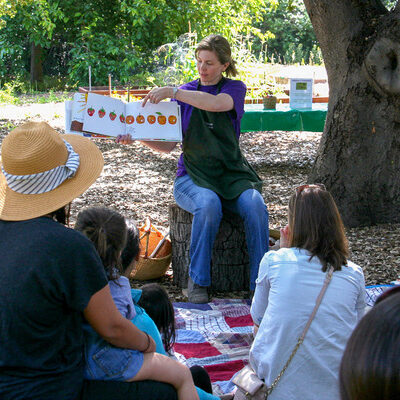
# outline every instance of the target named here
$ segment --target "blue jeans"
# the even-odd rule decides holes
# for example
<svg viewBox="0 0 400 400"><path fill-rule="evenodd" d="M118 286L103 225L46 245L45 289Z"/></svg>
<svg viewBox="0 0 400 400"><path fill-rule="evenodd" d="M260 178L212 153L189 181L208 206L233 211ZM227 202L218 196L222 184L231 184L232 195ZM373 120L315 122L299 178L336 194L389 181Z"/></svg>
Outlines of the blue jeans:
<svg viewBox="0 0 400 400"><path fill-rule="evenodd" d="M246 240L248 248L250 267L250 289L254 290L260 262L263 256L268 250L269 237L268 214L267 208L260 193L253 189L246 190L237 198L233 200L222 199L218 194L209 189L197 186L188 175L176 178L174 184L174 196L178 206L193 214L190 249L190 257L189 274L193 281L201 286L210 286L211 282L210 275L210 268L213 245L219 228L223 208L240 215L244 222Z"/></svg>

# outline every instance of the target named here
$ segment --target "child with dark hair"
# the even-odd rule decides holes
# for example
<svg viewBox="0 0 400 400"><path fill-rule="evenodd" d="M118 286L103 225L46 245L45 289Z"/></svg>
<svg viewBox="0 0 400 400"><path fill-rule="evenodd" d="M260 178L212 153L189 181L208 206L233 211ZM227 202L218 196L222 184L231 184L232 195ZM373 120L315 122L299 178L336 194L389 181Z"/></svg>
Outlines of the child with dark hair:
<svg viewBox="0 0 400 400"><path fill-rule="evenodd" d="M153 339L146 333L148 344L145 349L127 349L111 346L90 327L86 323L85 328L85 353L86 363L85 374L87 379L96 380L132 381L151 379L168 383L174 386L177 391L179 400L199 399L189 369L175 360L154 352L155 346ZM91 207L79 213L77 219L75 229L87 236L93 243L99 254L108 277L111 293L117 307L123 316L130 319L135 315L135 311L130 291L129 279L120 274L120 254L126 243L127 229L124 217L112 210L102 207Z"/></svg>
<svg viewBox="0 0 400 400"><path fill-rule="evenodd" d="M162 326L157 326L152 318L147 313L144 307L140 307L138 304L142 295L142 290L136 289L130 289L130 294L133 301L136 312L136 315L131 320L138 328L147 333L154 339L156 346L156 352L167 356L167 351L172 347L173 343L166 345L166 342L162 340L160 333L165 328ZM134 221L130 219L126 219L127 231L127 237L125 246L122 251L121 256L121 273L128 279L138 260L139 260L140 250L140 244L139 231ZM174 329L174 318L170 318L168 321L169 328L167 330ZM167 296L167 306L164 302L164 307L169 307L170 302Z"/></svg>
<svg viewBox="0 0 400 400"><path fill-rule="evenodd" d="M149 283L141 287L142 292L141 296L137 304L144 309L150 317L155 323L161 335L165 351L169 353L175 342L175 332L174 309L172 304L165 289L156 283Z"/></svg>
<svg viewBox="0 0 400 400"><path fill-rule="evenodd" d="M385 292L377 299L374 306L362 319L356 327L348 341L341 361L340 372L340 395L342 400L393 400L400 399L400 286L396 287Z"/></svg>
<svg viewBox="0 0 400 400"><path fill-rule="evenodd" d="M135 265L135 261L139 261L140 249L140 242L139 231L134 220L126 218L125 221L127 228L127 236L125 246L122 251L121 256L121 261L123 272L125 276L129 275L133 269Z"/></svg>
<svg viewBox="0 0 400 400"><path fill-rule="evenodd" d="M131 320L137 327L152 336L156 344L156 352L166 355L171 355L173 346L175 342L175 320L174 309L166 291L163 287L156 283L150 283L142 286L142 289L131 289L132 296L136 311L136 316ZM126 244L121 254L121 260L122 274L128 278L139 258L140 252L140 241L138 228L133 220L127 219L126 222L128 228ZM196 365L190 368L197 390L200 400L215 400L219 398L212 395L212 387L208 372L203 368Z"/></svg>

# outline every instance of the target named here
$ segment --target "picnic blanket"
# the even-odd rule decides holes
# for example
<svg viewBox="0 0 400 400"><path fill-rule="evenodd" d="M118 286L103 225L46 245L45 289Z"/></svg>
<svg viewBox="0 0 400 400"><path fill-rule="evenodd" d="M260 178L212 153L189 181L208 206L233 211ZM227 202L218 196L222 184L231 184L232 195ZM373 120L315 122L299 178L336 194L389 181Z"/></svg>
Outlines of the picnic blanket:
<svg viewBox="0 0 400 400"><path fill-rule="evenodd" d="M232 376L247 364L249 351L253 338L253 325L250 313L250 301L239 299L218 299L206 304L182 303L174 303L176 326L176 342L174 348L175 355L178 359L189 367L196 365L203 366L208 372L212 382L214 395L220 395L230 393L236 388L231 382ZM366 300L367 308L372 307L377 297L385 290L392 286L388 285L366 287Z"/></svg>

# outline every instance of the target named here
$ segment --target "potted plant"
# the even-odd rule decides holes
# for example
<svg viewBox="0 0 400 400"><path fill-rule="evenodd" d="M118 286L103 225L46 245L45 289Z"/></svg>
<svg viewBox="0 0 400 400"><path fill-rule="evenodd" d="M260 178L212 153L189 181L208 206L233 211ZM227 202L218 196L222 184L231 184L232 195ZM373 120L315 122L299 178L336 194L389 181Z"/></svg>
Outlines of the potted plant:
<svg viewBox="0 0 400 400"><path fill-rule="evenodd" d="M264 83L261 88L261 96L263 100L263 103L264 109L270 110L272 109L276 109L276 105L278 100L277 96L283 94L284 92L281 86L275 83L276 82L271 78L268 82Z"/></svg>
<svg viewBox="0 0 400 400"><path fill-rule="evenodd" d="M263 98L263 108L266 110L272 110L276 109L277 99L277 98L275 95L271 94L266 94Z"/></svg>

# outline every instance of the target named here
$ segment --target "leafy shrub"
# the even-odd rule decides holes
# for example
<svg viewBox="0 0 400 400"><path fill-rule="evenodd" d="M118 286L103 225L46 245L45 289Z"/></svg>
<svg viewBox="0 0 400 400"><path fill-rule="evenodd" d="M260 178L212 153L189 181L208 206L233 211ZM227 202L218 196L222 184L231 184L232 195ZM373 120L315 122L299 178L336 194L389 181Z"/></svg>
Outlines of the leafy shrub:
<svg viewBox="0 0 400 400"><path fill-rule="evenodd" d="M26 0L15 2L12 15L0 15L3 25L0 29L0 79L17 75L24 75L30 70L30 57L32 45L40 48L43 73L58 76L68 76L70 86L88 85L88 66L92 68L92 85L104 85L110 73L114 82L127 83L134 75L140 75L146 70L157 75L157 71L152 69L152 52L162 44L172 42L189 28L201 37L215 32L219 32L230 38L241 32L252 32L261 37L259 30L253 26L253 21L260 19L263 12L266 0L238 0L234 2L230 0L204 0L200 6L196 0L183 0L177 3L164 0L90 0L83 2L72 2L68 0ZM179 67L184 76L189 77L193 68L188 60L188 65L183 64Z"/></svg>
<svg viewBox="0 0 400 400"><path fill-rule="evenodd" d="M6 83L3 88L4 89L0 89L0 104L17 104L18 102L18 98L14 95L12 86L10 83Z"/></svg>
<svg viewBox="0 0 400 400"><path fill-rule="evenodd" d="M271 34L266 44L256 38L254 47L259 49L266 45L265 53L268 60L273 63L292 64L298 63L305 64L309 64L311 56L313 64L322 64L322 58L316 49L318 48L318 43L314 33L313 28L302 0L279 0L279 2L273 3L269 9L264 15L263 19L257 26L262 32L269 31Z"/></svg>

